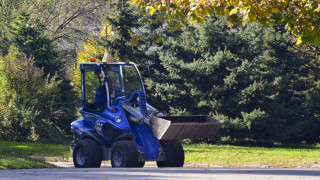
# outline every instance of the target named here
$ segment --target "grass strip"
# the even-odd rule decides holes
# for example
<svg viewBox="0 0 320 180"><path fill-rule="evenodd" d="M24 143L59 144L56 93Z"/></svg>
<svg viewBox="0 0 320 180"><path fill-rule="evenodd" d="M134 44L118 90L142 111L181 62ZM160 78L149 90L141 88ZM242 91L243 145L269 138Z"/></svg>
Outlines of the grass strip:
<svg viewBox="0 0 320 180"><path fill-rule="evenodd" d="M243 167L248 166L281 167L310 167L316 164L320 164L320 144L316 145L289 145L291 146L280 145L273 147L246 147L242 146L220 145L196 144L185 144L184 142L185 158L186 158L185 162L189 163L193 163L212 164L225 167Z"/></svg>
<svg viewBox="0 0 320 180"><path fill-rule="evenodd" d="M276 167L310 167L315 164L320 164L320 144L316 145L292 145L290 146L280 145L273 147L250 147L242 146L220 145L213 145L201 143L200 144L182 143L185 151L185 162L189 163L215 165L226 167L240 167L253 166ZM0 169L15 169L42 168L55 167L55 166L42 161L29 158L29 156L36 156L55 157L70 158L69 149L69 145L54 145L50 144L28 143L6 142L0 142Z"/></svg>
<svg viewBox="0 0 320 180"><path fill-rule="evenodd" d="M36 160L28 157L29 156L36 156L57 157L63 157L68 158L70 157L69 150L69 146L67 145L39 144L41 143L29 143L7 142L0 142L0 169L23 169L38 168L42 168L55 167L54 165L46 163L40 160Z"/></svg>

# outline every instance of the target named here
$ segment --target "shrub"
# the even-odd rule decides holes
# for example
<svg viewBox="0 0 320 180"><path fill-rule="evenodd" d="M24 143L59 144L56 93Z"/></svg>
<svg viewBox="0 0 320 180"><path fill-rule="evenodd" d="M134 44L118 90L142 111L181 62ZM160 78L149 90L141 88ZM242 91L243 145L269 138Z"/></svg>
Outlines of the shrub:
<svg viewBox="0 0 320 180"><path fill-rule="evenodd" d="M24 56L20 54L17 48L11 47L7 56L0 58L0 89L1 93L0 100L0 136L1 140L14 141L41 141L47 138L49 133L42 129L50 129L50 117L59 111L59 109L52 108L57 104L56 95L59 89L58 86L61 81L57 81L55 75L51 78L47 77L44 78L44 71L34 66L34 60L31 58L28 59ZM57 136L58 135L57 131L53 130Z"/></svg>

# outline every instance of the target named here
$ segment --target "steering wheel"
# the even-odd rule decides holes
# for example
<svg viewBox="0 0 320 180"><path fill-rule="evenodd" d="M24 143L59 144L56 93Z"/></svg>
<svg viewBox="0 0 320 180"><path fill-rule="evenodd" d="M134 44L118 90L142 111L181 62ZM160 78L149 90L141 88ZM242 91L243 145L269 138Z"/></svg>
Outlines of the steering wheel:
<svg viewBox="0 0 320 180"><path fill-rule="evenodd" d="M116 93L117 98L118 97L122 95L122 96L126 96L127 98L127 94L129 97L131 93L128 91L123 91Z"/></svg>

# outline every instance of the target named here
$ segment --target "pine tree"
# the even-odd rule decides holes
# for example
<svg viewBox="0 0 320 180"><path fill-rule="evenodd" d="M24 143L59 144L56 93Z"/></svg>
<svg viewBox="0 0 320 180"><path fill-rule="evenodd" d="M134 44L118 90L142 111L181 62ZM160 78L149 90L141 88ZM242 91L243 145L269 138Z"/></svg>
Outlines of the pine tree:
<svg viewBox="0 0 320 180"><path fill-rule="evenodd" d="M310 68L308 68L309 58L293 51L294 43L291 36L281 27L275 27L265 28L255 23L249 24L242 28L235 26L229 27L225 19L212 17L202 26L185 26L181 35L169 38L164 44L163 51L158 53L165 69L162 73L158 74L160 82L151 81L147 83L149 88L154 92L154 98L163 100L159 107L167 107L166 111L172 115L185 114L199 114L215 116L225 119L225 124L220 134L225 137L230 136L232 140L249 139L262 143L271 143L276 141L288 143L295 142L316 142L319 136L319 120L316 116L316 106L309 101L314 85L309 76Z"/></svg>
<svg viewBox="0 0 320 180"><path fill-rule="evenodd" d="M102 43L111 55L113 59L117 61L134 62L138 64L143 64L148 57L140 48L142 41L141 37L138 32L138 28L142 25L139 24L139 16L136 12L135 7L130 5L128 0L122 0L110 5L110 11L109 16L106 17L107 24L106 28L106 32L112 32L109 34L107 33L105 38L104 38Z"/></svg>
<svg viewBox="0 0 320 180"><path fill-rule="evenodd" d="M11 43L18 47L20 51L27 55L27 58L34 58L35 62L35 66L39 68L43 68L46 75L50 74L50 76L54 76L56 73L60 73L63 69L63 62L59 56L59 52L50 39L45 35L44 31L39 24L30 23L29 21L30 17L29 14L22 12L11 25Z"/></svg>

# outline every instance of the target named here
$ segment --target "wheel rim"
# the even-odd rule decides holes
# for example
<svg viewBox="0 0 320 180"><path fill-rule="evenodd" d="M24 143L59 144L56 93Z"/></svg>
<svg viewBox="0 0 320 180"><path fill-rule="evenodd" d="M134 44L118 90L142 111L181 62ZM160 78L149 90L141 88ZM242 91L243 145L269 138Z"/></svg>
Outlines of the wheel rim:
<svg viewBox="0 0 320 180"><path fill-rule="evenodd" d="M117 147L114 151L113 156L113 160L114 164L116 167L120 167L122 163L123 159L123 156L121 150L118 148Z"/></svg>
<svg viewBox="0 0 320 180"><path fill-rule="evenodd" d="M76 153L76 159L79 165L84 165L85 163L85 158L86 160L84 148L83 147L79 147Z"/></svg>

